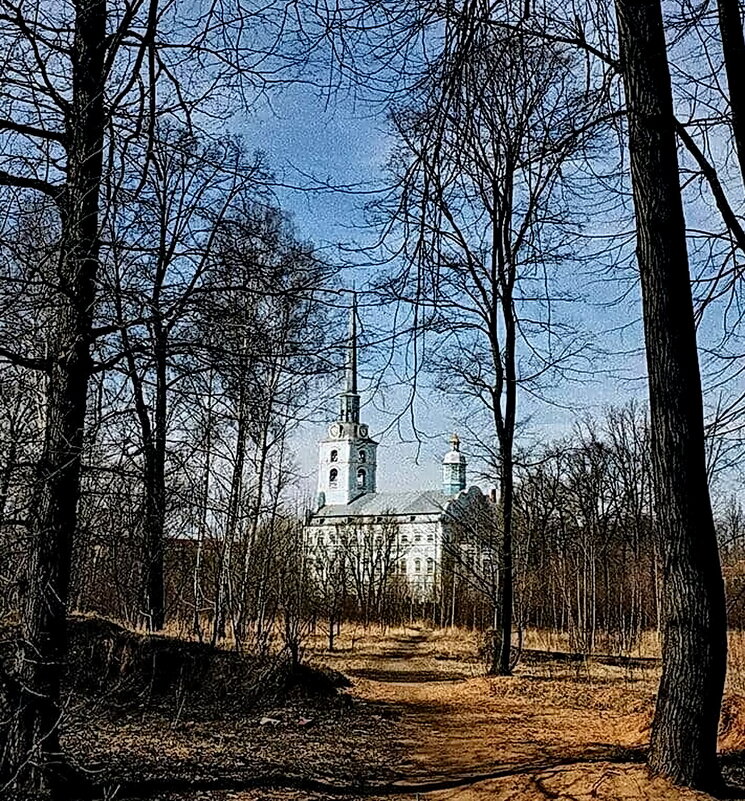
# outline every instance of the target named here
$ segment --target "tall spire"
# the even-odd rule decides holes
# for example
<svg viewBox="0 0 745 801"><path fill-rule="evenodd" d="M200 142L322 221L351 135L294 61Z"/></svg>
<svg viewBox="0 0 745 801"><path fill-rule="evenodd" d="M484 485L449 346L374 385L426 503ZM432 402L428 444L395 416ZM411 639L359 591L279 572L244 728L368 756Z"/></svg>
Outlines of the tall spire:
<svg viewBox="0 0 745 801"><path fill-rule="evenodd" d="M345 393L357 394L357 299L356 292L353 292L349 320L346 365L346 380Z"/></svg>
<svg viewBox="0 0 745 801"><path fill-rule="evenodd" d="M360 399L357 388L357 303L356 292L353 292L349 321L346 359L345 376L345 388L340 400L341 421L349 423L360 423Z"/></svg>

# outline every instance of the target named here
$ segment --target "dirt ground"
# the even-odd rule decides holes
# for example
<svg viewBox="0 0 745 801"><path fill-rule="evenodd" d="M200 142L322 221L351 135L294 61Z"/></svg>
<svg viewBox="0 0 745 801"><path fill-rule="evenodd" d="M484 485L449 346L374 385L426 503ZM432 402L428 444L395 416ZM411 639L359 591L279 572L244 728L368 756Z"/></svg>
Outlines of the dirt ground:
<svg viewBox="0 0 745 801"><path fill-rule="evenodd" d="M73 742L85 765L106 761L113 776L109 789L110 799L153 798L174 801L325 801L329 799L387 799L413 801L530 801L534 799L563 799L581 801L692 801L710 796L674 788L662 780L649 778L643 765L643 747L647 739L658 670L655 660L572 662L548 652L528 652L512 678L488 678L472 656L472 644L444 641L439 633L413 627L383 638L342 639L337 653L318 651L310 657L345 673L354 681L348 696L314 706L303 703L215 722L206 714L203 719L178 720L174 711L157 710L138 717L100 717L97 727L80 728ZM731 781L740 777L745 737L741 698L732 696L726 703L721 745L728 752L727 767Z"/></svg>

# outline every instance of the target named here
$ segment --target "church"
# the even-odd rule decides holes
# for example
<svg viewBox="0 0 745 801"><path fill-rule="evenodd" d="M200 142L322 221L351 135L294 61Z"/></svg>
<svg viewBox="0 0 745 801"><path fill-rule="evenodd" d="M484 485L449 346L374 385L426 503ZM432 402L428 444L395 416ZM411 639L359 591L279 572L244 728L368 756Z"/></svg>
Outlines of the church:
<svg viewBox="0 0 745 801"><path fill-rule="evenodd" d="M361 421L357 374L357 324L356 301L350 313L344 388L341 394L338 418L328 427L328 436L319 444L318 489L316 510L308 516L305 532L306 551L315 555L317 572L327 571L330 560L344 551L347 559L356 562L360 571L369 574L376 569L384 578L389 575L405 581L413 595L421 600L435 598L447 568L450 544L463 539L458 534L470 518L483 517L489 502L478 487L467 488L467 461L456 434L450 438L450 449L442 459L442 484L440 488L398 492L377 492L378 444L371 436L368 425Z"/></svg>

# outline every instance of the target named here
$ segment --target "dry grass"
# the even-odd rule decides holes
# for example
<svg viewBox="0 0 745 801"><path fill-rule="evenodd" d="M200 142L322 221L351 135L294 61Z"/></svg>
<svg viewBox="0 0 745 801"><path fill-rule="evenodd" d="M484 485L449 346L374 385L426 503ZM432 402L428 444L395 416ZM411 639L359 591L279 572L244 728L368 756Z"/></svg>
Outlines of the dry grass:
<svg viewBox="0 0 745 801"><path fill-rule="evenodd" d="M745 694L745 632L741 631L730 631L728 637L728 667L727 690L736 693Z"/></svg>
<svg viewBox="0 0 745 801"><path fill-rule="evenodd" d="M607 654L642 659L659 657L660 647L658 632L654 630L648 630L643 632L631 642L625 642L620 637L599 632L597 636L594 650L595 654ZM572 652L569 633L550 630L529 628L524 632L523 647L529 650L540 650L567 653Z"/></svg>
<svg viewBox="0 0 745 801"><path fill-rule="evenodd" d="M428 655L441 659L457 659L465 661L477 659L481 635L473 630L459 627L431 629L426 623L414 623L410 625L392 627L373 624L366 627L360 624L350 623L343 625L340 634L335 637L335 653L375 657L390 649L392 643L404 641L422 632L426 632L425 648ZM320 629L308 638L306 646L308 652L315 655L328 653L327 644L327 631Z"/></svg>
<svg viewBox="0 0 745 801"><path fill-rule="evenodd" d="M409 638L413 632L426 631L424 654L434 659L459 663L468 675L477 675L484 671L479 651L483 641L482 633L463 627L430 628L428 624L419 622L411 625L393 627L373 624L366 627L361 624L345 623L335 641L335 653L337 657L346 656L353 667L362 660L380 657L393 643ZM588 680L606 680L608 671L594 658L567 666L549 659L544 663L531 660L530 651L571 654L569 633L530 628L525 630L523 640L524 660L530 662L532 673L551 679L568 675L581 676ZM598 636L596 654L618 655L635 660L655 660L660 658L660 640L657 630L646 630L638 637L631 647L621 647L616 639ZM745 631L729 631L727 693L745 696ZM311 659L329 663L327 647L327 632L322 625L305 640L305 654ZM162 635L191 641L198 640L188 624L175 622L168 624ZM624 680L635 680L647 677L648 670L632 662L623 672ZM271 636L271 651L278 651L281 646L280 631ZM235 649L234 641L229 637L218 646L227 651ZM145 634L144 630L130 629L134 633ZM344 662L335 658L332 662Z"/></svg>
<svg viewBox="0 0 745 801"><path fill-rule="evenodd" d="M415 621L410 625L394 627L371 624L366 627L358 623L347 623L342 626L341 633L335 637L336 651L364 651L372 653L394 640L410 636L413 631L426 631L428 644L444 659L449 655L465 658L476 655L484 634L471 628L457 627L432 628L427 622ZM616 654L640 658L655 658L659 656L659 644L657 631L651 630L643 632L630 647L623 648L616 638L598 635L595 651L599 653ZM569 633L543 629L527 628L523 636L523 647L527 650L537 650L564 653L572 653ZM317 653L327 650L327 631L325 627L320 628L308 638L310 650Z"/></svg>

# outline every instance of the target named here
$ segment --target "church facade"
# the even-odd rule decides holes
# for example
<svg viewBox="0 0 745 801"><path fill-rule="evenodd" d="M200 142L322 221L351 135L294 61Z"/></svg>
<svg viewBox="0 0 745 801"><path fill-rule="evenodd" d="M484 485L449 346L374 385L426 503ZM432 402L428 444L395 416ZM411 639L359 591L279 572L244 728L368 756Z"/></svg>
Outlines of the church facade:
<svg viewBox="0 0 745 801"><path fill-rule="evenodd" d="M440 488L400 492L378 492L378 443L371 437L368 425L361 421L357 374L356 303L350 315L344 389L341 394L338 418L330 424L326 438L319 445L317 509L308 516L304 534L306 550L319 576L330 572L330 566L344 559L357 573L382 580L393 578L407 584L413 596L421 600L435 600L447 569L449 552L468 518L482 514L489 503L478 487L467 488L467 463L456 434L451 437L449 450L442 460L442 483Z"/></svg>

